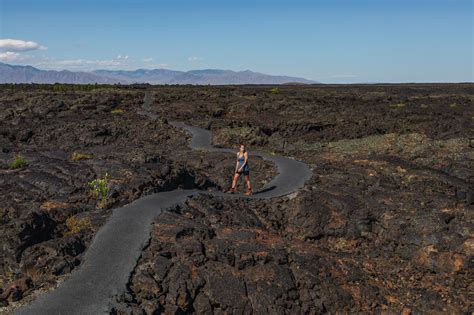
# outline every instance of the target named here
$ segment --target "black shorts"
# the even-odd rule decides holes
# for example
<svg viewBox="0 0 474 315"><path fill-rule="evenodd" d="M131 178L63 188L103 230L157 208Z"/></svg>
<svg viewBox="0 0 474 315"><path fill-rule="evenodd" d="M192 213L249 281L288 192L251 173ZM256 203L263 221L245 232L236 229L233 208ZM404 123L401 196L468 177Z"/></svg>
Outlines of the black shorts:
<svg viewBox="0 0 474 315"><path fill-rule="evenodd" d="M240 175L243 175L241 174L246 175L248 176L249 174L249 170L245 170L236 172Z"/></svg>

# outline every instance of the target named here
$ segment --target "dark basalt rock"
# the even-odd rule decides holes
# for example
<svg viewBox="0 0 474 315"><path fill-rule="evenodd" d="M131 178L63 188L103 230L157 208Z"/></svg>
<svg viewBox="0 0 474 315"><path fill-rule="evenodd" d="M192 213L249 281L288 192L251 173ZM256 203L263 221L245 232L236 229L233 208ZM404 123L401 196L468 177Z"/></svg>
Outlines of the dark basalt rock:
<svg viewBox="0 0 474 315"><path fill-rule="evenodd" d="M46 86L5 86L0 95L0 177L0 303L4 305L25 297L38 288L48 286L78 267L93 236L113 209L152 192L193 187L212 190L228 190L235 165L234 156L188 150L188 134L170 126L167 122L177 120L211 129L216 147L235 147L244 141L249 149L290 156L306 162L314 172L313 178L300 193L273 200L238 201L199 195L157 218L150 241L130 278L128 289L111 312L116 314L191 313L405 313L465 313L471 311L470 293L473 266L472 213L473 198L472 145L472 84L438 85L281 86L279 94L272 94L267 86L217 87L113 87L87 91L78 89L56 92ZM251 177L256 191L277 172L270 164L254 158L251 162ZM107 173L111 176L106 206L98 209L98 200L89 191L86 183ZM7 165L20 153L29 162L26 168L10 170ZM73 152L90 154L90 158L71 160ZM243 191L243 183L239 181L238 190Z"/></svg>
<svg viewBox="0 0 474 315"><path fill-rule="evenodd" d="M136 274L131 276L129 293L134 299L122 302L121 307L139 312L187 312L204 313L238 312L273 313L365 313L394 312L399 313L464 312L469 309L468 292L472 251L470 197L473 175L469 168L467 130L463 126L472 113L472 107L445 107L451 103L464 104L469 97L468 85L453 87L453 95L442 100L425 96L442 92L435 87L417 87L417 93L406 87L353 87L297 90L288 89L277 95L258 96L254 105L251 100L257 88L241 88L226 97L219 94L213 108L210 90L202 107L198 95L188 91L182 93L179 105L162 94L160 99L173 110L173 119L185 119L212 129L215 143L225 148L242 141L257 143L268 151L285 152L311 164L316 175L297 196L269 201L238 202L203 196L190 199L187 204L157 218L150 244L136 267L137 272L145 269L153 274L161 267L149 263L163 256L163 275L144 286L137 285ZM178 302L179 289L170 285L175 278L186 285L182 302ZM156 299L147 299L147 292L160 288ZM186 102L195 104L192 118L187 113ZM212 110L223 107L223 114L215 117ZM446 157L451 154L458 156L454 161ZM199 229L207 233L196 234Z"/></svg>
<svg viewBox="0 0 474 315"><path fill-rule="evenodd" d="M94 234L104 222L113 207L126 204L146 194L181 188L193 188L221 190L227 189L229 182L230 163L234 161L233 157L215 153L203 160L203 153L188 150L186 134L170 126L165 117L145 118L137 113L143 103L144 93L140 91L113 90L105 93L72 91L61 93L48 92L44 93L26 92L14 89L0 96L2 106L0 113L3 123L0 132L0 222L1 246L0 261L0 288L7 290L10 282L18 278L27 277L31 278L31 288L17 297L21 298L40 287L47 287L80 265L83 254ZM100 209L98 199L89 191L88 182L96 178L102 178L107 172L110 176L107 203ZM254 178L259 181L271 178L272 165L256 160L253 164L255 170L262 170ZM26 167L12 170L8 166L18 153L29 163ZM28 105L19 105L18 98L28 99ZM8 304L8 300L0 298L1 303ZM80 153L78 159L74 159L74 153ZM153 110L149 103L146 111ZM257 182L256 187L263 186Z"/></svg>
<svg viewBox="0 0 474 315"><path fill-rule="evenodd" d="M17 250L17 260L21 259L22 252L27 248L35 244L51 239L54 235L56 224L47 214L41 213L33 212L27 220L20 226L20 230L18 236L20 244Z"/></svg>
<svg viewBox="0 0 474 315"><path fill-rule="evenodd" d="M30 290L32 286L32 282L30 278L20 278L6 285L4 289L1 289L0 294L0 301L4 306L8 306L8 301L13 302L23 299L24 294Z"/></svg>

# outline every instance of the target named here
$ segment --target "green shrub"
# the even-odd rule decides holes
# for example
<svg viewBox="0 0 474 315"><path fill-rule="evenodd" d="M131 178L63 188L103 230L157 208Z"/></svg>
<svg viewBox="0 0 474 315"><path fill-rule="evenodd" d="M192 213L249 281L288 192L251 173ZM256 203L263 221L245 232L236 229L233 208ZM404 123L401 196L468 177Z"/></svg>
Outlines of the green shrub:
<svg viewBox="0 0 474 315"><path fill-rule="evenodd" d="M109 88L113 88L114 86L115 85L103 84L70 84L56 83L52 85L38 85L40 86L51 87L53 91L59 92L72 91L90 91L98 89Z"/></svg>
<svg viewBox="0 0 474 315"><path fill-rule="evenodd" d="M27 164L26 160L20 155L18 154L13 161L9 164L9 168L12 169L16 169L21 168L26 166Z"/></svg>
<svg viewBox="0 0 474 315"><path fill-rule="evenodd" d="M406 104L404 103L399 103L395 104L390 104L390 107L395 108L402 108L406 106Z"/></svg>
<svg viewBox="0 0 474 315"><path fill-rule="evenodd" d="M270 92L274 94L276 94L280 93L280 92L279 88L275 87L271 89Z"/></svg>
<svg viewBox="0 0 474 315"><path fill-rule="evenodd" d="M105 206L107 199L107 195L109 191L108 182L109 175L106 173L103 179L98 178L88 183L88 184L91 188L91 190L94 194L96 198L100 199L99 207L102 208Z"/></svg>

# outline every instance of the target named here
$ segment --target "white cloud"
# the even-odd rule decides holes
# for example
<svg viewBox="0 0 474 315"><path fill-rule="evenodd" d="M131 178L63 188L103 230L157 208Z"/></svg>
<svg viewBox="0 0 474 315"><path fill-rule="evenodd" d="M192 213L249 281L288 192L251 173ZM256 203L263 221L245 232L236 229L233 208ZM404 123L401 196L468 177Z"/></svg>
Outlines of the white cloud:
<svg viewBox="0 0 474 315"><path fill-rule="evenodd" d="M60 70L64 69L79 70L87 71L102 68L128 68L129 66L126 60L122 59L97 60L81 59L52 59L46 57L33 62L33 65L50 69L55 69Z"/></svg>
<svg viewBox="0 0 474 315"><path fill-rule="evenodd" d="M190 57L188 57L188 61L191 62L196 62L200 60L201 60L201 58L194 56Z"/></svg>
<svg viewBox="0 0 474 315"><path fill-rule="evenodd" d="M168 68L169 66L169 64L164 63L160 63L158 64L151 64L147 65L148 67L153 68Z"/></svg>
<svg viewBox="0 0 474 315"><path fill-rule="evenodd" d="M95 66L117 66L122 65L122 61L121 63L118 59L116 60L98 60L76 59L70 59L68 60L59 60L55 61L56 66L57 65L64 66L88 66L86 65Z"/></svg>
<svg viewBox="0 0 474 315"><path fill-rule="evenodd" d="M43 50L47 49L47 48L37 43L32 41L28 41L13 39L0 39L0 60L7 62L18 62L16 63L26 62L32 59L32 57L28 55L25 55L18 53L21 52L37 50Z"/></svg>
<svg viewBox="0 0 474 315"><path fill-rule="evenodd" d="M100 69L110 69L131 70L139 68L167 68L169 64L161 63L155 63L151 61L147 63L143 60L134 59L126 56L121 56L119 59L118 55L116 59L98 59L94 60L88 59L57 59L45 57L35 59L30 61L31 65L44 69L59 70L67 69L75 71L88 71Z"/></svg>
<svg viewBox="0 0 474 315"><path fill-rule="evenodd" d="M25 58L19 54L20 53L7 51L7 52L0 53L0 59L1 61L10 62L14 62L21 61Z"/></svg>
<svg viewBox="0 0 474 315"><path fill-rule="evenodd" d="M121 60L125 60L129 59L129 56L127 55L123 55L119 54L117 57L117 59Z"/></svg>
<svg viewBox="0 0 474 315"><path fill-rule="evenodd" d="M349 74L336 74L338 75L333 75L328 78L353 78L357 77L357 75Z"/></svg>
<svg viewBox="0 0 474 315"><path fill-rule="evenodd" d="M28 41L13 39L0 39L0 49L10 52L24 51L37 50L39 49L44 50L48 48L37 43L32 41Z"/></svg>
<svg viewBox="0 0 474 315"><path fill-rule="evenodd" d="M106 59L85 59L81 58L71 59L59 59L45 55L40 55L36 54L28 55L24 53L12 51L0 51L0 61L15 64L30 65L47 70L66 70L64 69L75 71L90 71L100 69L115 69L132 70L140 68L167 68L169 64L155 62L153 58L137 59L132 58L128 55L118 54L116 58Z"/></svg>
<svg viewBox="0 0 474 315"><path fill-rule="evenodd" d="M143 64L142 66L147 68L148 69L166 68L170 67L169 66L169 64L163 63L155 63L153 58L149 57L151 58L146 58L142 59Z"/></svg>

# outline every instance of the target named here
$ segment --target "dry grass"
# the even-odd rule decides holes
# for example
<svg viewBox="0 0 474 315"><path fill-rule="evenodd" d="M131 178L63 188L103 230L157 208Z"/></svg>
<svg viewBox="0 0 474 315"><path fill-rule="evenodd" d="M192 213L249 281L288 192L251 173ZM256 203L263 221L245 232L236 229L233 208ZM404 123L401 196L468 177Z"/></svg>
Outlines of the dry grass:
<svg viewBox="0 0 474 315"><path fill-rule="evenodd" d="M40 205L40 209L44 210L61 209L61 208L64 209L68 207L68 204L63 202L53 201L55 200L51 200L49 201L44 202Z"/></svg>
<svg viewBox="0 0 474 315"><path fill-rule="evenodd" d="M91 222L89 218L85 218L79 219L74 216L70 217L66 220L66 225L67 229L65 233L63 234L66 236L70 236L75 235L79 233L84 230L89 229L92 227Z"/></svg>
<svg viewBox="0 0 474 315"><path fill-rule="evenodd" d="M111 110L111 113L114 114L123 114L124 112L124 110L122 109L115 109Z"/></svg>
<svg viewBox="0 0 474 315"><path fill-rule="evenodd" d="M78 161L92 158L92 155L90 154L82 153L78 152L74 152L71 157L71 160L74 161Z"/></svg>

